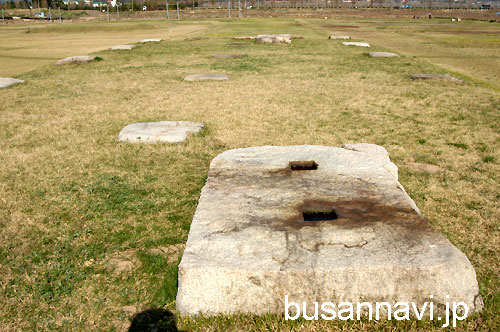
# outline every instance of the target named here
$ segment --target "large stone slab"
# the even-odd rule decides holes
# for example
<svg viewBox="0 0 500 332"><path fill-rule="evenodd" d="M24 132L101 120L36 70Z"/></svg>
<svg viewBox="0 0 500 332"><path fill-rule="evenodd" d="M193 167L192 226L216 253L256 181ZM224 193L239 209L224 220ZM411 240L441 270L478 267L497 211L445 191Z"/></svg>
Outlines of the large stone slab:
<svg viewBox="0 0 500 332"><path fill-rule="evenodd" d="M24 80L14 79L16 78L10 78L0 77L0 88L5 88L15 84L24 83Z"/></svg>
<svg viewBox="0 0 500 332"><path fill-rule="evenodd" d="M384 148L369 144L353 144L340 148L321 146L267 146L225 151L212 160L206 184L202 190L179 269L179 285L176 304L180 314L226 314L238 312L258 314L284 312L284 295L291 301L308 304L308 308L313 308L313 302L378 302L387 301L393 305L399 301L415 302L419 309L432 295L435 305L461 300L468 305L471 312L481 310L482 304L474 270L466 256L431 226L397 180L397 167L391 162Z"/></svg>
<svg viewBox="0 0 500 332"><path fill-rule="evenodd" d="M370 47L370 44L363 42L343 42L342 44L347 46L351 46L366 47Z"/></svg>
<svg viewBox="0 0 500 332"><path fill-rule="evenodd" d="M163 40L162 38L154 38L150 39L143 39L138 42L142 43L155 42L159 42Z"/></svg>
<svg viewBox="0 0 500 332"><path fill-rule="evenodd" d="M463 83L465 82L451 75L447 74L412 74L411 73L410 78L414 80L446 80Z"/></svg>
<svg viewBox="0 0 500 332"><path fill-rule="evenodd" d="M267 35L258 35L256 38L256 42L259 43L291 43L291 35L289 34L271 34Z"/></svg>
<svg viewBox="0 0 500 332"><path fill-rule="evenodd" d="M185 141L188 135L199 132L205 126L201 123L197 123L185 121L162 121L160 122L156 122L136 123L128 125L121 130L118 136L118 141L152 143L161 142L176 143Z"/></svg>
<svg viewBox="0 0 500 332"><path fill-rule="evenodd" d="M340 35L331 35L330 34L329 39L338 40L349 40L350 38L350 36Z"/></svg>
<svg viewBox="0 0 500 332"><path fill-rule="evenodd" d="M197 81L214 80L218 81L222 80L226 80L230 77L228 75L220 74L191 74L193 75L189 75L184 78L185 81Z"/></svg>
<svg viewBox="0 0 500 332"><path fill-rule="evenodd" d="M130 50L136 47L135 45L118 45L110 47L110 50Z"/></svg>
<svg viewBox="0 0 500 332"><path fill-rule="evenodd" d="M398 57L398 55L394 53L388 52L371 52L368 54L372 57Z"/></svg>
<svg viewBox="0 0 500 332"><path fill-rule="evenodd" d="M57 61L56 64L57 65L77 64L85 64L89 63L95 59L97 57L93 56L72 56Z"/></svg>

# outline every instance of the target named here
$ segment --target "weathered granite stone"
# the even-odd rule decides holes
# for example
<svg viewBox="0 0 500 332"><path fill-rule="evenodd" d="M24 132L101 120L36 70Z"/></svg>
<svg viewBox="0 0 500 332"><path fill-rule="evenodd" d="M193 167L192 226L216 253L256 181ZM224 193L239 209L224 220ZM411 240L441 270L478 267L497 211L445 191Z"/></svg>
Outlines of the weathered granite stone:
<svg viewBox="0 0 500 332"><path fill-rule="evenodd" d="M369 47L371 46L367 43L361 42L344 42L341 44L345 45L350 46L367 47Z"/></svg>
<svg viewBox="0 0 500 332"><path fill-rule="evenodd" d="M446 80L463 83L465 82L451 75L447 74L412 74L411 73L410 78L414 80Z"/></svg>
<svg viewBox="0 0 500 332"><path fill-rule="evenodd" d="M368 54L372 57L398 57L398 55L394 53L388 52L371 52Z"/></svg>
<svg viewBox="0 0 500 332"><path fill-rule="evenodd" d="M258 35L256 39L257 44L258 43L291 43L291 35L289 34L271 34L269 35Z"/></svg>
<svg viewBox="0 0 500 332"><path fill-rule="evenodd" d="M136 47L135 45L118 45L110 47L110 50L130 50Z"/></svg>
<svg viewBox="0 0 500 332"><path fill-rule="evenodd" d="M214 55L213 58L221 59L236 58L241 58L242 56L243 55L235 54L216 54L218 55Z"/></svg>
<svg viewBox="0 0 500 332"><path fill-rule="evenodd" d="M350 36L335 35L331 35L330 34L329 39L340 40L349 40L350 38Z"/></svg>
<svg viewBox="0 0 500 332"><path fill-rule="evenodd" d="M155 42L159 42L163 40L162 38L154 38L150 39L144 39L139 41L140 43Z"/></svg>
<svg viewBox="0 0 500 332"><path fill-rule="evenodd" d="M92 61L97 57L93 56L71 56L73 57L68 57L57 61L56 64L57 65L76 64L84 64L88 63Z"/></svg>
<svg viewBox="0 0 500 332"><path fill-rule="evenodd" d="M195 81L214 80L218 81L222 80L226 80L230 77L229 76L222 74L191 74L193 75L189 75L184 78L185 81Z"/></svg>
<svg viewBox="0 0 500 332"><path fill-rule="evenodd" d="M313 302L378 302L386 301L393 305L399 301L414 302L419 308L433 296L435 307L446 302L464 301L472 312L481 310L482 304L474 269L465 255L456 248L423 217L397 180L384 148L366 144L355 144L340 148L320 146L269 146L239 149L226 151L212 160L206 184L202 190L179 269L176 306L181 314L226 314L240 312L257 314L272 313L282 314L284 310L284 296L297 303L307 302L308 308L313 309Z"/></svg>
<svg viewBox="0 0 500 332"><path fill-rule="evenodd" d="M0 77L0 88L5 88L15 84L24 83L24 80L14 79L16 78L10 78Z"/></svg>
<svg viewBox="0 0 500 332"><path fill-rule="evenodd" d="M197 133L205 126L201 123L197 123L185 121L162 121L160 122L136 123L128 125L121 130L118 136L118 141L152 143L161 142L176 143L185 141L189 134Z"/></svg>

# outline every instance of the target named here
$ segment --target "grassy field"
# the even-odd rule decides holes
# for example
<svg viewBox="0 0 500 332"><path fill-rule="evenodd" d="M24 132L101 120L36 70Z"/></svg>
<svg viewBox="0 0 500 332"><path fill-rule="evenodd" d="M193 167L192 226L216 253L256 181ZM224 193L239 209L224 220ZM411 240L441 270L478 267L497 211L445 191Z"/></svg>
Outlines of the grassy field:
<svg viewBox="0 0 500 332"><path fill-rule="evenodd" d="M475 268L485 304L484 312L461 323L457 330L498 330L500 326L500 223L500 101L499 86L500 62L500 26L486 23L462 22L460 28L470 32L455 34L458 25L440 19L429 22L373 20L334 21L306 19L156 21L50 25L37 27L15 26L0 29L1 76L13 75L27 82L0 91L0 331L127 331L133 313L157 307L175 312L177 267L211 158L228 149L262 145L312 144L338 146L344 143L367 142L383 145L399 169L400 181L432 225L468 256ZM441 324L426 322L285 322L283 317L238 315L209 318L176 317L180 331L261 331L438 330ZM206 123L207 129L182 144L149 145L117 143L117 135L122 127L135 121L184 120ZM232 36L288 32L301 37L288 45L230 45ZM374 45L370 50L389 50L402 54L396 59L369 58L366 49L343 46L340 41L327 40L329 33L348 33ZM55 67L51 61L82 52L95 54L104 59L87 65ZM465 80L465 84L450 82L418 82L408 79L409 73L451 73ZM166 41L141 45L131 51L106 51L107 47L148 37L165 37ZM232 78L223 82L183 82L184 75L199 73L226 73ZM215 59L211 56L222 53L243 54L242 59ZM186 41L186 36L205 36L209 39ZM460 49L469 54L459 59ZM20 61L33 52L33 59Z"/></svg>

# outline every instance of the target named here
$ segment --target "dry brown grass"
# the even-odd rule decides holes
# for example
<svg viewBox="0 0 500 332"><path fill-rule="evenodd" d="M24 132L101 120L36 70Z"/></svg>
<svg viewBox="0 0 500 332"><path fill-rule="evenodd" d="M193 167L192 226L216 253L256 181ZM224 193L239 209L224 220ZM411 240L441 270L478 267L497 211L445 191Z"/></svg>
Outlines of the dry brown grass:
<svg viewBox="0 0 500 332"><path fill-rule="evenodd" d="M182 38L140 46L129 52L96 52L105 60L81 66L47 66L19 76L27 83L0 91L0 238L0 331L50 331L127 330L129 314L123 306L134 306L141 310L153 305L173 309L176 286L176 264L170 264L160 255L151 255L150 249L184 242L211 159L226 149L262 145L316 144L338 146L344 143L369 142L383 145L400 168L400 180L428 220L468 256L475 268L486 305L485 313L460 325L460 330L486 330L498 328L499 284L500 266L497 257L499 244L500 102L498 91L466 77L466 85L449 82L413 82L406 75L415 72L446 72L425 59L413 58L410 49L398 59L373 59L362 54L367 50L342 46L340 42L327 40L328 31L318 29L319 21L270 20L237 20L179 24L177 32L193 32L201 27L206 40L186 41ZM342 331L347 330L433 330L440 326L424 323L312 322L285 322L281 317L223 316L211 319L178 317L180 329L201 331L244 330ZM122 127L135 121L184 120L206 123L208 130L182 144L137 145L116 142L116 135ZM252 42L241 48L229 46L232 36L266 32L288 32L305 37L287 45L259 45ZM114 273L105 262L132 251L137 262L130 271ZM227 73L232 79L221 82L185 82L181 79L188 74L210 72ZM444 171L435 173L423 172L407 166L414 162L437 165ZM210 56L221 53L247 54L242 59L214 59ZM56 40L64 40L65 32L40 32L32 36L52 36ZM115 32L124 42L131 41L134 30ZM24 47L26 40L9 39L10 47ZM132 39L151 36L158 30L143 31ZM383 49L376 44L383 38L373 33L374 50ZM434 41L434 48L448 47ZM77 38L88 39L85 31ZM85 266L91 258L96 263Z"/></svg>
<svg viewBox="0 0 500 332"><path fill-rule="evenodd" d="M0 77L14 77L46 65L52 64L59 59L76 55L84 55L103 50L115 45L131 43L135 43L142 39L151 38L161 38L168 40L179 38L200 32L212 24L209 23L164 22L160 21L148 22L124 22L96 23L55 23L48 25L33 25L23 24L4 27L0 27Z"/></svg>

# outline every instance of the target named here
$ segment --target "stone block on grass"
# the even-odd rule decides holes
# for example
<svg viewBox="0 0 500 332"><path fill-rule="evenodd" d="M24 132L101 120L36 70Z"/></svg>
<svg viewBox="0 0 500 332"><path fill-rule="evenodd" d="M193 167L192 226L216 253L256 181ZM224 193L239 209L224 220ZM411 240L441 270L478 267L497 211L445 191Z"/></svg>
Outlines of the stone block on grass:
<svg viewBox="0 0 500 332"><path fill-rule="evenodd" d="M95 60L97 58L94 56L72 56L57 61L56 64L57 65L77 64L86 64L91 62Z"/></svg>
<svg viewBox="0 0 500 332"><path fill-rule="evenodd" d="M15 79L15 78L0 77L0 88L5 88L15 84L24 83L24 80Z"/></svg>
<svg viewBox="0 0 500 332"><path fill-rule="evenodd" d="M185 81L200 81L213 80L217 81L226 80L230 77L228 75L220 74L191 74L193 75L189 75L184 78Z"/></svg>
<svg viewBox="0 0 500 332"><path fill-rule="evenodd" d="M200 132L205 126L201 123L197 123L185 121L162 121L160 122L152 122L136 123L128 125L121 130L118 136L118 140L120 141L136 143L142 142L143 143L155 143L159 142L176 143L185 141L188 135Z"/></svg>
<svg viewBox="0 0 500 332"><path fill-rule="evenodd" d="M363 42L343 42L342 44L347 46L351 46L366 47L370 47L370 44Z"/></svg>
<svg viewBox="0 0 500 332"><path fill-rule="evenodd" d="M310 311L314 302L372 302L388 302L393 306L398 302L413 302L420 308L431 299L437 309L446 302L463 301L469 308L469 313L479 311L483 306L474 270L467 257L431 226L397 180L397 167L391 162L385 149L371 144L351 144L340 148L321 146L268 146L228 150L213 159L195 212L184 253L179 268L176 305L179 313L191 315L201 314L210 315L240 313L263 314L283 314L284 298L297 303L306 303Z"/></svg>

